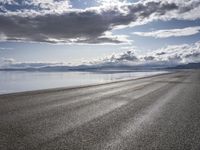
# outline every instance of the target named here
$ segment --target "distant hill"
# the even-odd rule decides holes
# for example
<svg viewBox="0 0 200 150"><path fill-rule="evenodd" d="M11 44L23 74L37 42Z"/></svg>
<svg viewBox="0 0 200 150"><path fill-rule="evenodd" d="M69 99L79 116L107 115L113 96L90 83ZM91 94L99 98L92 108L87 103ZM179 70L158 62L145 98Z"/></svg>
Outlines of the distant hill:
<svg viewBox="0 0 200 150"><path fill-rule="evenodd" d="M184 64L176 66L173 66L173 67L166 64L162 65L154 64L136 65L135 66L127 65L114 64L92 65L88 65L70 66L49 66L36 68L32 67L22 68L0 68L0 71L31 71L50 72L63 72L74 71L99 72L108 72L106 73L113 72L128 72L146 70L154 70L173 69L200 69L200 63L190 63L188 64Z"/></svg>
<svg viewBox="0 0 200 150"><path fill-rule="evenodd" d="M152 66L146 65L144 66L140 65L136 66L126 65L121 65L115 64L117 65L112 64L110 65L88 65L70 66L51 66L36 68L31 68L33 67L27 68L0 68L0 71L32 71L49 72L62 72L75 71L98 72L128 72L144 70L156 70L164 67L158 66Z"/></svg>
<svg viewBox="0 0 200 150"><path fill-rule="evenodd" d="M166 69L200 69L200 63L189 63L187 64L180 65L173 67L169 67Z"/></svg>

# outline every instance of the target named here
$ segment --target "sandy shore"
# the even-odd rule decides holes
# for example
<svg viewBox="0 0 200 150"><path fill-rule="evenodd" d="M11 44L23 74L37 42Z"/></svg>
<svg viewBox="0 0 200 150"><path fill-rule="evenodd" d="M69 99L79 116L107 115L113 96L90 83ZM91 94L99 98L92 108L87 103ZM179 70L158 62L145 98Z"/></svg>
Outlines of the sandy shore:
<svg viewBox="0 0 200 150"><path fill-rule="evenodd" d="M178 72L133 80L122 81L105 84L73 88L65 88L0 95L0 150L35 149L37 150L42 149L91 150L108 149L110 150L157 149L200 149L200 71L183 71Z"/></svg>

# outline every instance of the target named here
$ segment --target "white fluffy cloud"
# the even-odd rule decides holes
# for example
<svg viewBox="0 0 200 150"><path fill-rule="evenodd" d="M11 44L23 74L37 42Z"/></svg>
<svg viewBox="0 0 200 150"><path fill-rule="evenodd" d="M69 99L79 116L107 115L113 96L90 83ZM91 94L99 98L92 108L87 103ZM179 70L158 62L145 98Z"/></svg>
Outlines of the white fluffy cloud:
<svg viewBox="0 0 200 150"><path fill-rule="evenodd" d="M148 56L153 56L155 61L160 61L172 63L178 63L176 64L183 63L200 62L200 41L197 42L193 44L188 44L176 45L168 46L164 48L162 48L153 52L149 54L146 55Z"/></svg>
<svg viewBox="0 0 200 150"><path fill-rule="evenodd" d="M128 51L124 53L120 54L115 54L111 56L104 58L98 61L92 63L92 64L107 65L121 65L123 64L136 66L134 65L148 65L171 66L175 66L175 65L191 63L196 62L200 62L200 41L193 44L172 45L156 50L153 51L144 55L142 55L134 53L134 51Z"/></svg>
<svg viewBox="0 0 200 150"><path fill-rule="evenodd" d="M194 27L190 27L179 29L174 29L160 30L148 32L133 32L133 34L141 36L149 37L160 38L176 37L189 36L194 35L200 33L200 26L196 26Z"/></svg>

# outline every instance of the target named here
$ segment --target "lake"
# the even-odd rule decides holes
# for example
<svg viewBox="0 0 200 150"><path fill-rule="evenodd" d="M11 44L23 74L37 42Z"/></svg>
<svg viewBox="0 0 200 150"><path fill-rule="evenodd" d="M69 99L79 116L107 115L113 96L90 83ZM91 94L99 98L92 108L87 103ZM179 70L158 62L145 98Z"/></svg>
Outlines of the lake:
<svg viewBox="0 0 200 150"><path fill-rule="evenodd" d="M158 71L136 72L114 73L101 73L79 72L33 72L13 71L0 71L0 94L12 93L25 91L29 91L36 90L53 88L66 87L71 87L87 85L96 84L120 80L132 79L159 74L166 73L166 71Z"/></svg>

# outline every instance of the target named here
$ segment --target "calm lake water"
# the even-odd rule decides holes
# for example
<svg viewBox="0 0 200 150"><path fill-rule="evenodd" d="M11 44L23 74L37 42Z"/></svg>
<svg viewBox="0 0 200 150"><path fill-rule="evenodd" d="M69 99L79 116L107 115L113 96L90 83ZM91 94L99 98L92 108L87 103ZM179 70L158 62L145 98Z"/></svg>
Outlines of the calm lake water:
<svg viewBox="0 0 200 150"><path fill-rule="evenodd" d="M166 71L146 72L139 72L117 73L100 73L78 72L25 72L19 71L21 72L11 71L12 72L6 71L0 71L0 94L10 93L35 90L44 89L63 87L71 87L83 85L97 84L102 83L119 80L124 80L132 78L134 79L142 77L149 76L157 74L166 73Z"/></svg>

